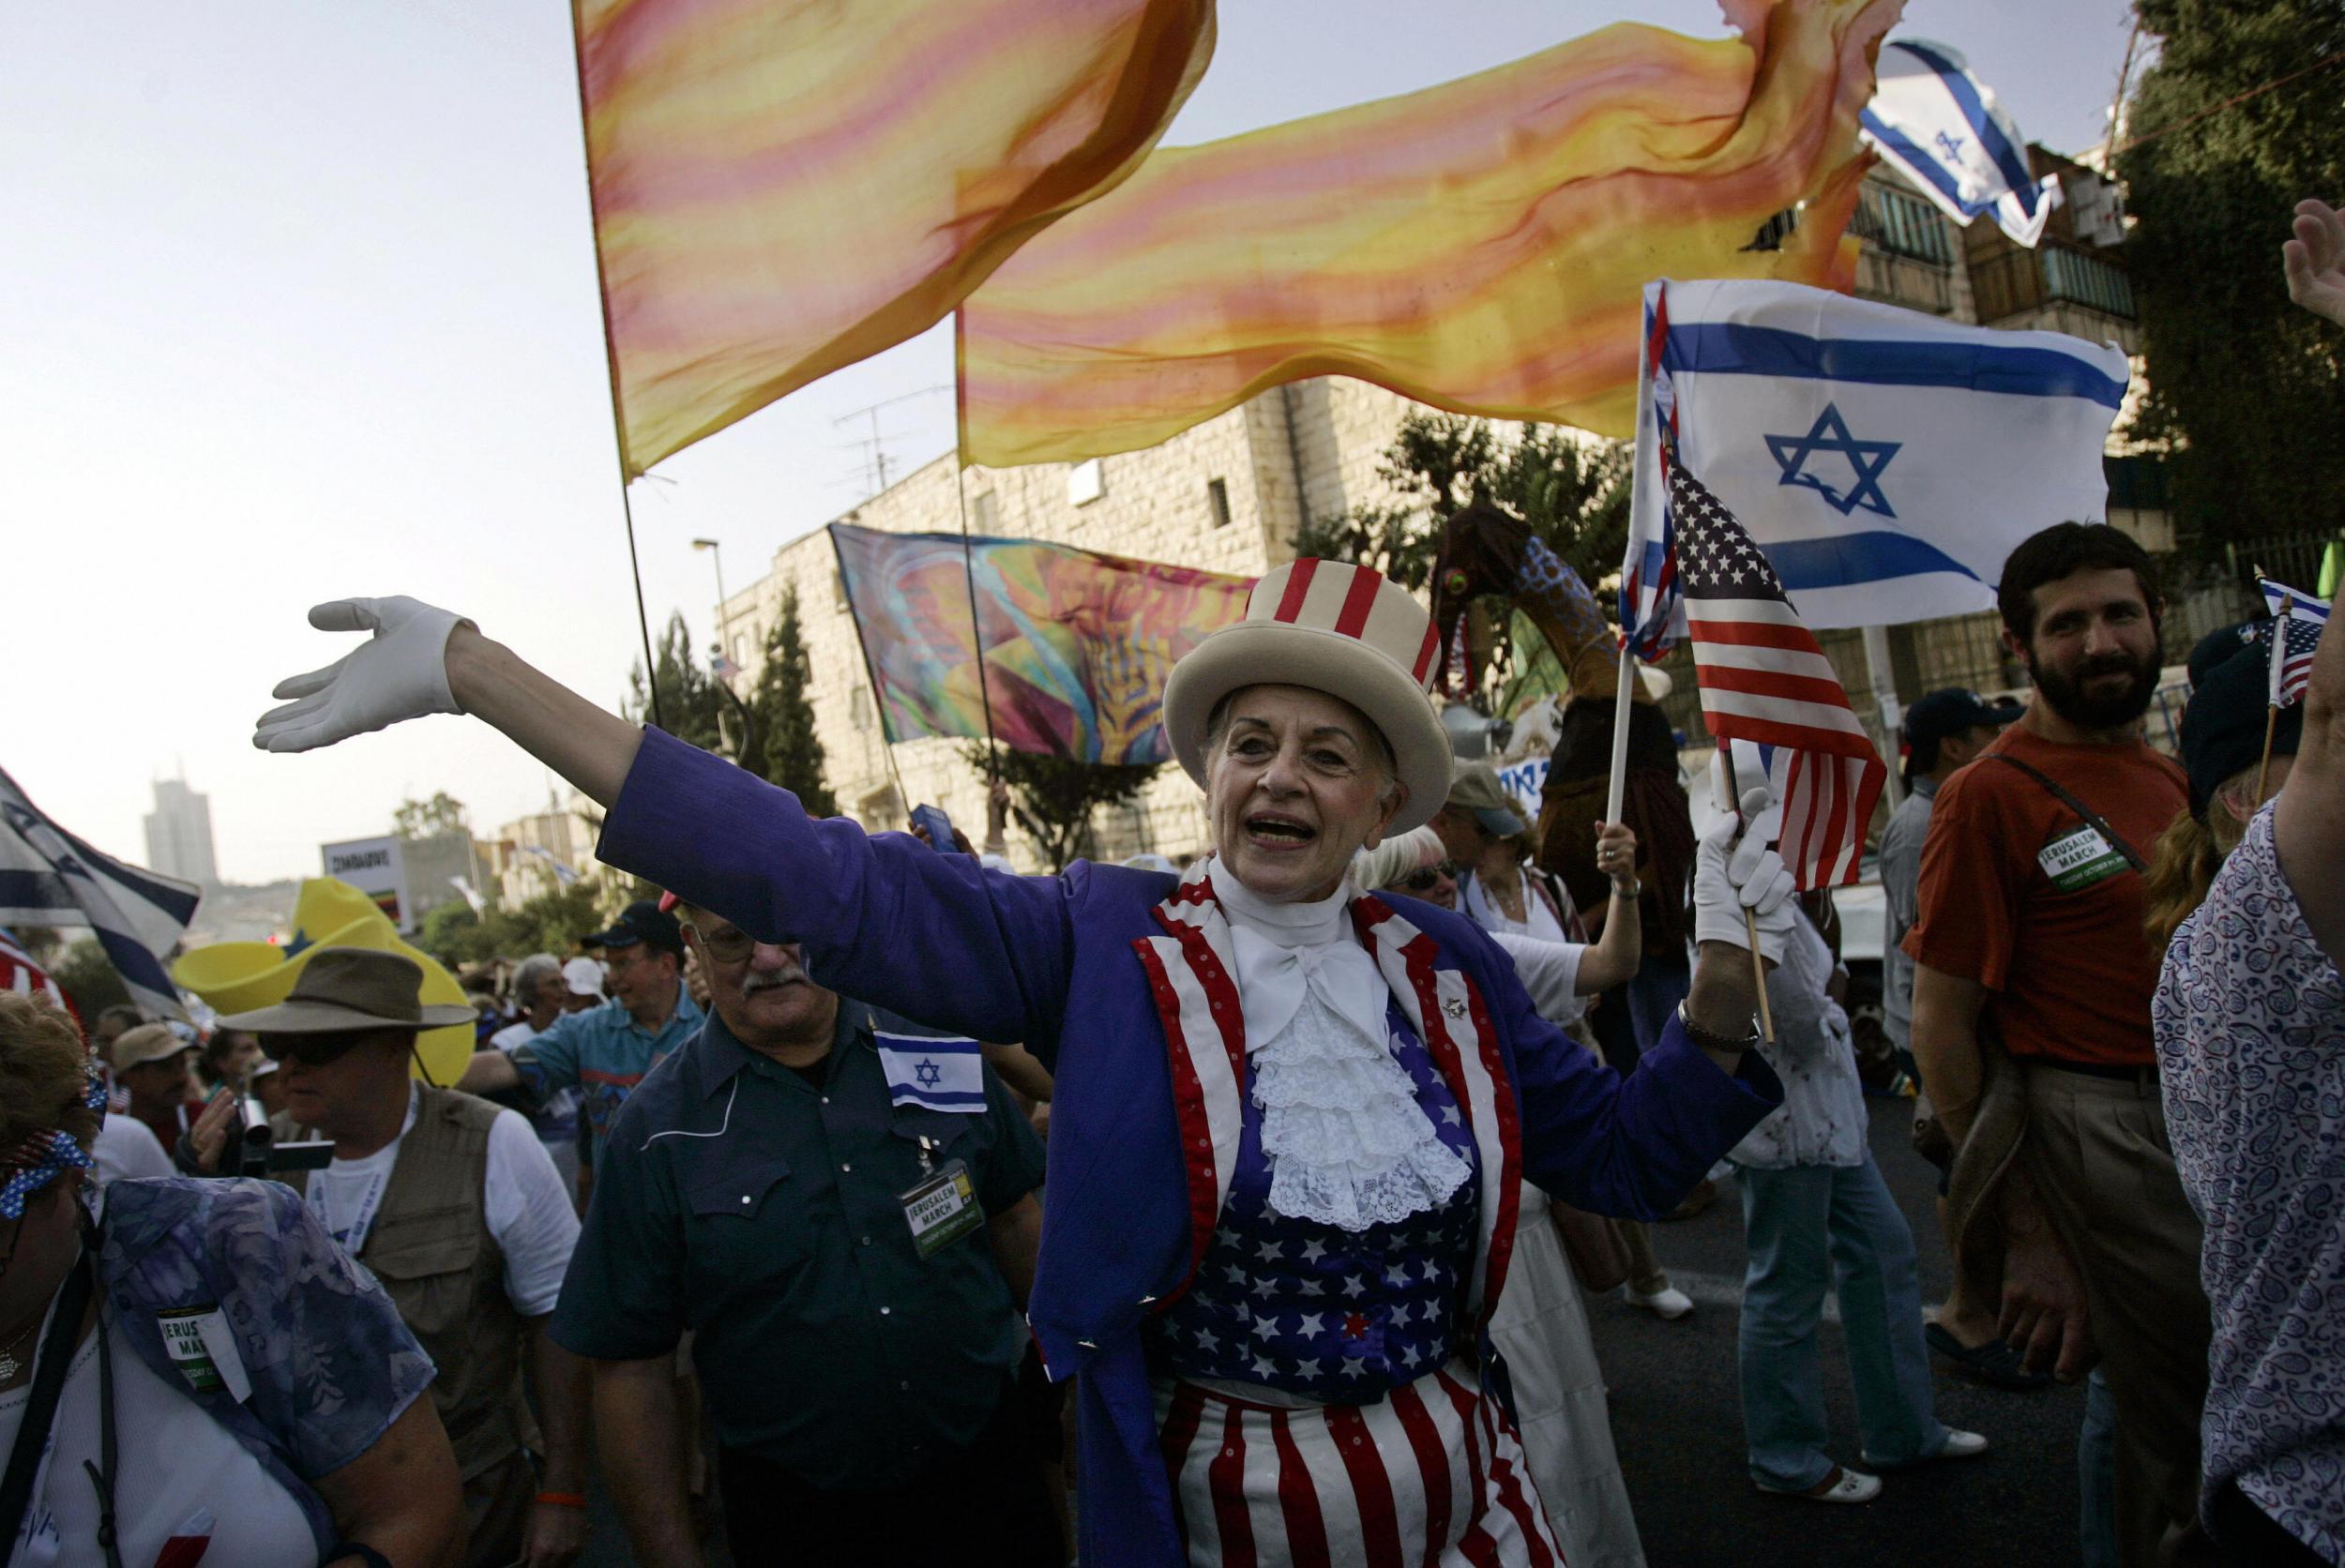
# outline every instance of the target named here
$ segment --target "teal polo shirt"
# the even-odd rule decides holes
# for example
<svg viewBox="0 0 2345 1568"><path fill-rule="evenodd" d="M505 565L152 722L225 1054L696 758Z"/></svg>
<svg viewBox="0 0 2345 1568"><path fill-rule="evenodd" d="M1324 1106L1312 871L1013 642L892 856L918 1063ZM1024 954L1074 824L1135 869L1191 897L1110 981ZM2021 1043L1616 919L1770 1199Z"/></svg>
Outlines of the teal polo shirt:
<svg viewBox="0 0 2345 1568"><path fill-rule="evenodd" d="M658 1062L682 1047L700 1027L705 1016L679 983L673 1010L658 1030L646 1029L615 999L581 1013L567 1015L514 1050L511 1059L534 1102L540 1103L561 1089L575 1089L580 1092L581 1114L589 1128L592 1160L598 1165L619 1108Z"/></svg>
<svg viewBox="0 0 2345 1568"><path fill-rule="evenodd" d="M592 1202L551 1327L556 1341L579 1356L631 1360L666 1354L691 1329L696 1367L719 1442L780 1466L809 1485L831 1490L872 1490L911 1485L935 1460L976 1440L1009 1390L1027 1336L982 1228L921 1259L900 1197L920 1181L919 1138L938 1144L932 1162L963 1161L986 1214L1000 1215L1042 1184L1043 1146L992 1069L984 1069L983 1108L957 1112L893 1105L872 1033L930 1033L842 998L832 1049L819 1067L801 1075L739 1045L718 1017L646 1076L620 1110L598 1167Z"/></svg>

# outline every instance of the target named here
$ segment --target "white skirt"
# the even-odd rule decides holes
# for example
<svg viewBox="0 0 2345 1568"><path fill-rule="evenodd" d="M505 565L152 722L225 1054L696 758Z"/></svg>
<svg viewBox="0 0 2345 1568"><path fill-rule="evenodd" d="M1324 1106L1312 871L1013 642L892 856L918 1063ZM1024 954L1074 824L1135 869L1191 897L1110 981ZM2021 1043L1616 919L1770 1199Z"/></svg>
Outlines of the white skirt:
<svg viewBox="0 0 2345 1568"><path fill-rule="evenodd" d="M1490 1336L1506 1365L1529 1470L1573 1568L1643 1568L1644 1558L1611 1433L1605 1390L1586 1312L1545 1194L1525 1183L1505 1288L1490 1325Z"/></svg>
<svg viewBox="0 0 2345 1568"><path fill-rule="evenodd" d="M1371 1405L1273 1407L1176 1380L1156 1385L1156 1415L1192 1568L1247 1568L1273 1564L1324 1568L1559 1568L1565 1560L1526 1469L1521 1447L1495 1400L1484 1397L1476 1372L1457 1361Z"/></svg>

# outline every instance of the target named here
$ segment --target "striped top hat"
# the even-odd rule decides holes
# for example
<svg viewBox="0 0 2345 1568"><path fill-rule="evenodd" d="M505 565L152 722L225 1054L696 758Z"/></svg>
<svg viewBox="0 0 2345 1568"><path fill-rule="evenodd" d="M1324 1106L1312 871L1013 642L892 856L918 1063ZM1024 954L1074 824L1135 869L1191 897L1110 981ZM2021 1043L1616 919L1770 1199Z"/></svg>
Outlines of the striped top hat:
<svg viewBox="0 0 2345 1568"><path fill-rule="evenodd" d="M1205 731L1214 709L1231 693L1254 685L1292 686L1322 691L1354 705L1375 725L1391 752L1409 796L1385 830L1389 836L1423 825L1441 808L1448 792L1451 750L1428 692L1439 648L1430 616L1413 596L1369 567L1307 557L1273 570L1255 582L1243 618L1209 635L1175 664L1167 680L1161 711L1174 756L1193 781L1206 783Z"/></svg>

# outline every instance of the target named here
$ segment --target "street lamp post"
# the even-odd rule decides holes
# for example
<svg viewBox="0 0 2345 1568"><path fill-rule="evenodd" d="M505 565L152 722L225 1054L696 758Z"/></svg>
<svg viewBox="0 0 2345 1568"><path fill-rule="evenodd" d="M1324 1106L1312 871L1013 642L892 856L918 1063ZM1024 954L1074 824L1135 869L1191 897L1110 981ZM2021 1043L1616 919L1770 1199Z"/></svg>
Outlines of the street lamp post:
<svg viewBox="0 0 2345 1568"><path fill-rule="evenodd" d="M696 538L691 541L691 548L696 551L706 550L712 553L719 600L719 646L723 656L730 660L729 622L729 608L721 569L721 554L719 541L708 538Z"/></svg>

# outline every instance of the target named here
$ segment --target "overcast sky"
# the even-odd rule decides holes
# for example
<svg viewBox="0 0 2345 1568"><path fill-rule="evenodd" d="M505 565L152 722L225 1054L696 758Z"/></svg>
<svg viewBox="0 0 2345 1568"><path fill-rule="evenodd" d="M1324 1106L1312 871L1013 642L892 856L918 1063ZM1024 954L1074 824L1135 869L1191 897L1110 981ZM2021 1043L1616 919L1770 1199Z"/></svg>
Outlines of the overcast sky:
<svg viewBox="0 0 2345 1568"><path fill-rule="evenodd" d="M106 851L142 860L150 778L178 771L211 797L220 870L235 882L317 874L319 842L385 832L398 801L443 788L467 803L481 832L545 803L550 780L536 764L472 721L443 716L295 759L253 752L249 730L275 681L344 651L302 620L316 599L403 592L458 610L598 700L614 703L636 649L589 234L567 4L543 0L109 0L0 8L0 532L10 586L0 620L13 678L0 762L45 809ZM1628 16L1706 36L1723 30L1706 0L1242 0L1223 7L1218 56L1169 140L1191 143L1438 82L1520 56ZM950 381L944 329L833 376L672 460L634 491L643 576L655 625L681 607L704 644L714 594L710 559L688 541L719 538L730 589L761 576L772 550L856 504L868 488L853 410ZM1914 0L1899 31L1955 44L2035 140L2073 152L2098 139L2126 38L2125 0ZM915 395L881 415L896 473L951 445L950 398Z"/></svg>

